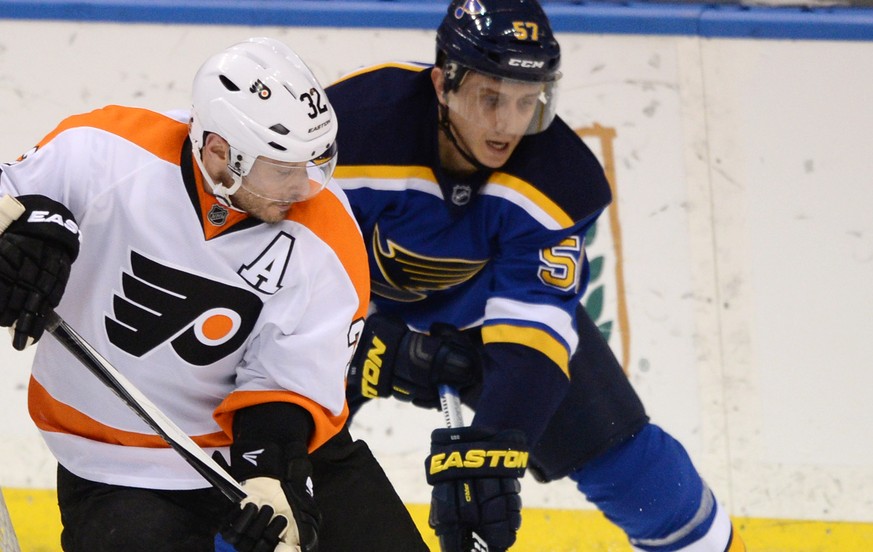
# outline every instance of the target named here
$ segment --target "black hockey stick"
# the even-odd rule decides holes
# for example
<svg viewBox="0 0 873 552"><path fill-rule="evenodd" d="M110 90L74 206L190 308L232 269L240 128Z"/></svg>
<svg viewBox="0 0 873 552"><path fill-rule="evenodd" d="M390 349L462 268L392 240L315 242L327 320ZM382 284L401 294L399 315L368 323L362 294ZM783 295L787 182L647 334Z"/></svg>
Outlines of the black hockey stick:
<svg viewBox="0 0 873 552"><path fill-rule="evenodd" d="M444 415L447 427L452 428L462 427L464 425L459 394L457 390L450 385L442 384L438 386L441 408ZM449 535L440 536L440 547L442 551L447 552L489 552L489 546L476 532L472 531L467 535L462 535L460 544ZM456 533L453 537L457 538Z"/></svg>
<svg viewBox="0 0 873 552"><path fill-rule="evenodd" d="M58 315L49 311L46 322L46 331L50 332L56 339L136 413L147 425L161 437L210 483L233 502L241 502L247 495L240 485L214 460L140 391ZM20 202L10 195L5 195L0 200L0 235L14 221L24 213L25 209Z"/></svg>
<svg viewBox="0 0 873 552"><path fill-rule="evenodd" d="M55 312L50 312L47 317L46 330L112 391L211 484L233 502L241 502L247 495L240 485L214 460L140 391Z"/></svg>

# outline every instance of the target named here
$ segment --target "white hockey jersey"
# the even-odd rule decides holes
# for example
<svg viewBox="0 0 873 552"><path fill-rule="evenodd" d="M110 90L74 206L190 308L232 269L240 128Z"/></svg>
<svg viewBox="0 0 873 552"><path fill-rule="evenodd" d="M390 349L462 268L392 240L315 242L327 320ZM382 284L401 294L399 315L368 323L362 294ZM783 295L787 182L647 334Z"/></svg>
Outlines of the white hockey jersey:
<svg viewBox="0 0 873 552"><path fill-rule="evenodd" d="M58 313L207 452L229 446L233 412L243 407L279 400L306 407L316 422L310 449L315 449L339 430L347 416L344 397L345 373L369 299L368 266L361 236L342 191L332 183L313 199L293 205L285 221L270 225L224 207L205 191L187 139L188 113L160 114L142 109L113 106L69 118L16 163L0 166L0 194L43 194L68 206L81 227L82 245ZM38 345L29 388L29 412L59 462L78 476L105 483L163 489L205 488L209 484L54 339L46 335Z"/></svg>

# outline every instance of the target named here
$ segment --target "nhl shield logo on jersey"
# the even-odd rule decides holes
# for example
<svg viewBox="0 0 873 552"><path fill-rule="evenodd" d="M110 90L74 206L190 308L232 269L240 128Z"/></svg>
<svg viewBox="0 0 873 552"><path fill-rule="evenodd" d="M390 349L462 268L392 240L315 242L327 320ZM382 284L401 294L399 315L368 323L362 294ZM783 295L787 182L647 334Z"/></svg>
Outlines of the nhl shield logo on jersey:
<svg viewBox="0 0 873 552"><path fill-rule="evenodd" d="M227 220L228 214L228 210L224 206L214 203L207 214L207 218L210 223L215 226L223 226Z"/></svg>
<svg viewBox="0 0 873 552"><path fill-rule="evenodd" d="M460 206L466 205L470 200L472 196L472 187L468 185L462 185L460 184L453 187L451 199L453 204Z"/></svg>
<svg viewBox="0 0 873 552"><path fill-rule="evenodd" d="M193 365L204 366L220 360L240 347L251 331L260 313L263 303L254 292L163 265L132 250L130 272L121 272L122 291L113 297L114 318L107 315L104 320L108 338L111 343L133 356L140 357L168 342L179 357Z"/></svg>

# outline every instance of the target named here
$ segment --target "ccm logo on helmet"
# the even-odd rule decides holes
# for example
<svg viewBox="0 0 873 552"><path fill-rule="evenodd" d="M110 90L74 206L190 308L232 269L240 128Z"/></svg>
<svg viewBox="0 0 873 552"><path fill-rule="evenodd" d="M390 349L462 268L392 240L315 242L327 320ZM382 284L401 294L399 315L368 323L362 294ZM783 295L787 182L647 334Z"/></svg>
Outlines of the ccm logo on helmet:
<svg viewBox="0 0 873 552"><path fill-rule="evenodd" d="M515 58L510 58L508 64L513 67L532 68L538 69L544 67L545 62L539 61L526 60Z"/></svg>
<svg viewBox="0 0 873 552"><path fill-rule="evenodd" d="M485 467L523 468L527 467L529 453L524 451L471 449L462 456L458 450L448 454L442 453L433 455L430 460L429 472L431 475L454 468L465 468L472 469Z"/></svg>

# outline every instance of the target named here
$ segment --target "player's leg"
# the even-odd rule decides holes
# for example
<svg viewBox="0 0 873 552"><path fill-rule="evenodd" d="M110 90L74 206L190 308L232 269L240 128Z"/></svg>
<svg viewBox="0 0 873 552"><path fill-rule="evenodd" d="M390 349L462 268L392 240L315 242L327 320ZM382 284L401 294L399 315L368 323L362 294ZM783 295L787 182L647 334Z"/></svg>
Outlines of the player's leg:
<svg viewBox="0 0 873 552"><path fill-rule="evenodd" d="M734 535L730 520L696 470L681 444L654 424L648 424L638 434L594 459L570 475L580 490L612 521L626 532L635 550L656 552L660 551L717 552L745 550L738 535Z"/></svg>
<svg viewBox="0 0 873 552"><path fill-rule="evenodd" d="M63 528L61 538L62 549L68 552L115 552L122 550L129 552L205 552L213 550L214 536L233 504L212 488L188 491L159 491L102 484L80 478L59 465L58 474L58 500Z"/></svg>
<svg viewBox="0 0 873 552"><path fill-rule="evenodd" d="M607 343L581 307L577 315L580 338L579 349L571 361L571 389L543 436L532 452L535 474L547 481L569 475L576 482L579 490L611 520L624 530L636 549L650 551L720 552L744 550L741 539L733 534L731 522L701 478L682 445L659 427L648 422L644 408Z"/></svg>
<svg viewBox="0 0 873 552"><path fill-rule="evenodd" d="M320 543L319 552L380 552L394 550L408 552L428 552L428 548L424 542L408 511L370 450L364 441L353 441L346 426L342 432L311 454L313 469L313 482L316 500L323 517L319 533Z"/></svg>

